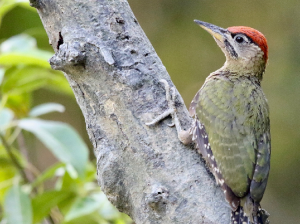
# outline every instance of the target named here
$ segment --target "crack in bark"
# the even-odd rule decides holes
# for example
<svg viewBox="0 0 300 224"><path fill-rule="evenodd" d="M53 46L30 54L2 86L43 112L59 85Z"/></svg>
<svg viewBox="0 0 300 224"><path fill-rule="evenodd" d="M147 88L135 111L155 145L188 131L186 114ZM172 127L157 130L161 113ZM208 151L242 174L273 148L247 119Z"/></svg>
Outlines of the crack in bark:
<svg viewBox="0 0 300 224"><path fill-rule="evenodd" d="M130 145L129 140L126 134L123 132L122 125L118 119L117 115L113 113L111 115L110 113L110 118L114 121L115 121L119 129L122 134L123 138L124 138L126 143L125 142L125 146L124 147L122 143L122 146L123 150L127 150L125 149L128 148Z"/></svg>

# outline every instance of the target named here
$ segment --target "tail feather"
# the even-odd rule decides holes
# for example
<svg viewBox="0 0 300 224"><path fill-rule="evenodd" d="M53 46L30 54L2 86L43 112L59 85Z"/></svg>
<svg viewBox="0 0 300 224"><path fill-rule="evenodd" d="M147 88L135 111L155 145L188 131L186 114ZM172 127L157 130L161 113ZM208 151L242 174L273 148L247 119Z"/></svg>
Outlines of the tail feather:
<svg viewBox="0 0 300 224"><path fill-rule="evenodd" d="M268 219L268 218L270 215L267 211L261 208L258 210L258 217L259 223L265 224L269 224L270 222Z"/></svg>
<svg viewBox="0 0 300 224"><path fill-rule="evenodd" d="M232 211L231 216L231 224L251 224L248 218L244 213L243 207L239 206L236 211Z"/></svg>
<svg viewBox="0 0 300 224"><path fill-rule="evenodd" d="M249 217L244 213L243 207L239 206L236 211L232 211L231 216L231 224L268 224L270 223L268 219L269 215L265 210L261 209L259 209L256 216L254 217L253 218L253 222L251 222Z"/></svg>

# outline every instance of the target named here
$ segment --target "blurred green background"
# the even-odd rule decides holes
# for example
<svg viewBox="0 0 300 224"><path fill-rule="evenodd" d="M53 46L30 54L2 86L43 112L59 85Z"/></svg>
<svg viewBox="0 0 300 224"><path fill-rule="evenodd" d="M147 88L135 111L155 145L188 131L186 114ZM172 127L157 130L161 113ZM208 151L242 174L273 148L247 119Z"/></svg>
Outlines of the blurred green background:
<svg viewBox="0 0 300 224"><path fill-rule="evenodd" d="M262 85L269 102L271 114L272 152L271 169L269 181L262 205L271 215L270 219L272 224L292 223L300 223L300 130L300 105L299 101L300 87L300 1L294 0L287 1L275 0L258 0L246 1L229 0L225 1L215 0L184 1L180 0L128 0L134 13L167 69L174 83L184 99L187 106L208 75L222 66L225 60L223 54L209 34L193 23L194 19L206 21L225 28L231 26L240 25L249 26L259 30L267 37L269 48L269 61ZM36 38L39 48L47 50L51 50L48 39L36 12L17 6L4 17L0 31L0 41L4 39L23 32L27 33ZM88 142L83 118L74 98L69 96L63 96L44 89L35 92L32 101L34 106L46 101L62 103L66 108L66 112L62 114L53 114L44 116L48 119L59 120L72 124L84 138ZM37 145L38 151L32 150L31 155L35 163L41 170L55 162L54 157L46 150L40 150L39 142Z"/></svg>

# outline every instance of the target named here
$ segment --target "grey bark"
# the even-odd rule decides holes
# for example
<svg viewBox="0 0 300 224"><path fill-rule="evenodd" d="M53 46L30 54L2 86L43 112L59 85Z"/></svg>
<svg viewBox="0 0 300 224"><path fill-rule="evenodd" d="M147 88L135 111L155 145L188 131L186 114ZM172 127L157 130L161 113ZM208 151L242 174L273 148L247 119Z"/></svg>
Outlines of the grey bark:
<svg viewBox="0 0 300 224"><path fill-rule="evenodd" d="M79 105L85 118L87 130L97 158L98 181L102 189L112 203L121 211L130 215L137 224L143 223L198 223L228 224L230 219L230 209L224 199L223 193L208 173L202 160L195 150L180 143L177 137L176 129L168 126L171 120L167 119L157 125L149 127L144 124L167 109L167 104L163 85L158 82L161 78L165 79L173 86L167 71L135 18L126 0L31 0L32 5L37 8L39 14L49 38L50 43L56 52L50 61L52 68L63 71L73 90ZM191 121L181 96L177 93L176 103L182 125L187 128Z"/></svg>

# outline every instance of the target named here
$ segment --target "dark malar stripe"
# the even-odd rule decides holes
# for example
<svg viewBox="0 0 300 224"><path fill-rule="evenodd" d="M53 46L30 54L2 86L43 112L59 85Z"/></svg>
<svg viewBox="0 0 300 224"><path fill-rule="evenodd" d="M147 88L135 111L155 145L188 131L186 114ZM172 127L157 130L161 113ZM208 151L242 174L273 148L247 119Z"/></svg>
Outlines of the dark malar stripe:
<svg viewBox="0 0 300 224"><path fill-rule="evenodd" d="M238 55L232 45L225 39L224 43L226 47L230 53L232 57L237 58L238 58Z"/></svg>

